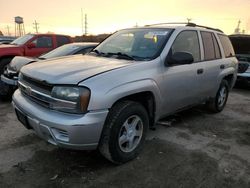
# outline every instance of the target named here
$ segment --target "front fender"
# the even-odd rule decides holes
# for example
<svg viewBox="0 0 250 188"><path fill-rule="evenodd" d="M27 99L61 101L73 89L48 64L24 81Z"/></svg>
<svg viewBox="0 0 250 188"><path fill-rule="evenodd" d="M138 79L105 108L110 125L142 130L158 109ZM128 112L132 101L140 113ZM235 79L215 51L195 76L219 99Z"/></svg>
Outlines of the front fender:
<svg viewBox="0 0 250 188"><path fill-rule="evenodd" d="M142 80L138 80L131 82L124 83L108 90L104 93L98 92L93 91L91 94L91 99L89 105L89 110L100 109L108 109L112 107L114 103L123 98L131 95L136 94L143 92L151 92L154 96L155 99L156 113L160 110L160 102L162 98L159 88L157 84L154 80L150 79L144 79Z"/></svg>

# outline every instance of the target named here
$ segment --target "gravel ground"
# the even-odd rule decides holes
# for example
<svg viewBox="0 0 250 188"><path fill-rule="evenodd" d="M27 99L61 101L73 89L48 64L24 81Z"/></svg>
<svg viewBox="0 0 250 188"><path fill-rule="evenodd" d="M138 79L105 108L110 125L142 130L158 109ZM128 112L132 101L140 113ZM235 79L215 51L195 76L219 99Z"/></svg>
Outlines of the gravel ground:
<svg viewBox="0 0 250 188"><path fill-rule="evenodd" d="M117 166L112 164L105 159L97 151L76 151L60 149L47 143L40 139L31 131L25 129L17 120L14 114L10 101L0 101L0 187L103 187L192 187L208 187L215 188L231 187L233 188L250 187L250 89L234 89L231 93L229 97L228 103L224 111L218 114L210 114L201 107L197 107L174 115L165 119L160 122L155 131L149 131L144 149L138 158L123 165Z"/></svg>

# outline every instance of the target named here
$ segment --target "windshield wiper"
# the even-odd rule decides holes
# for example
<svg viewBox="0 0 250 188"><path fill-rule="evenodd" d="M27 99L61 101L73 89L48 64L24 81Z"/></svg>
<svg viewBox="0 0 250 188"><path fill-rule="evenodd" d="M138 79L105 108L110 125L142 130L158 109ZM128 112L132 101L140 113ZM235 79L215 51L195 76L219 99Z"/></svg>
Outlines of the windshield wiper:
<svg viewBox="0 0 250 188"><path fill-rule="evenodd" d="M101 53L97 50L93 50L90 52L93 52L99 55Z"/></svg>
<svg viewBox="0 0 250 188"><path fill-rule="evenodd" d="M133 57L127 54L119 52L115 53L113 53L109 52L109 53L106 54L110 56L111 56L115 55L119 57L120 58L122 58L130 60L135 60Z"/></svg>
<svg viewBox="0 0 250 188"><path fill-rule="evenodd" d="M89 53L95 53L100 56L103 55L104 55L106 54L97 50L93 50Z"/></svg>

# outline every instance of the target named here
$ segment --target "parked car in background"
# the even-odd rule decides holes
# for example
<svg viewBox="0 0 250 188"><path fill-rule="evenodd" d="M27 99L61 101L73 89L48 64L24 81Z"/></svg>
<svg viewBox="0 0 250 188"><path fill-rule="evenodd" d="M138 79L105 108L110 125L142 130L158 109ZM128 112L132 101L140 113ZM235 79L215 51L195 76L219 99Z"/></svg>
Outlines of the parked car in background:
<svg viewBox="0 0 250 188"><path fill-rule="evenodd" d="M45 53L60 46L68 43L72 43L72 40L70 36L54 34L28 34L18 38L7 45L0 45L0 73L2 73L5 66L6 65L16 56L22 56L37 57L44 53Z"/></svg>
<svg viewBox="0 0 250 188"><path fill-rule="evenodd" d="M12 42L12 41L16 39L16 37L6 36L0 36L0 44L8 44Z"/></svg>
<svg viewBox="0 0 250 188"><path fill-rule="evenodd" d="M65 44L72 43L72 41L71 37L66 35L50 34L28 34L23 36L16 39L9 44L4 44L0 45L0 74L2 74L6 65L9 64L12 59L16 56L22 56L37 57L44 53L45 53L60 46ZM0 88L3 88L5 84L0 80ZM0 95L1 97L1 92Z"/></svg>
<svg viewBox="0 0 250 188"><path fill-rule="evenodd" d="M72 55L81 54L85 54L89 52L98 45L98 43L94 43L86 42L84 43L74 43L66 44L55 49L38 57L39 58L29 57L17 56L13 58L11 62L6 66L4 72L1 76L1 81L5 83L5 85L4 86L0 88L0 94L3 96L7 96L11 94L17 87L18 75L21 68L25 65L39 61L43 61L49 59L65 56Z"/></svg>
<svg viewBox="0 0 250 188"><path fill-rule="evenodd" d="M231 43L227 36L220 30L189 23L185 26L167 25L161 24L121 30L115 33L98 45L92 52L82 57L77 56L26 65L20 71L18 84L19 88L13 95L13 105L19 120L27 129L32 129L42 138L52 144L67 148L84 150L97 149L109 160L118 164L124 163L137 157L143 146L148 128L155 125L158 120L169 115L197 104L206 103L208 108L215 113L223 110L226 104L229 92L235 83L238 63Z"/></svg>
<svg viewBox="0 0 250 188"><path fill-rule="evenodd" d="M230 35L229 37L231 41L235 51L237 59L239 60L239 64L237 78L237 84L243 85L250 86L250 35L236 34L238 35Z"/></svg>

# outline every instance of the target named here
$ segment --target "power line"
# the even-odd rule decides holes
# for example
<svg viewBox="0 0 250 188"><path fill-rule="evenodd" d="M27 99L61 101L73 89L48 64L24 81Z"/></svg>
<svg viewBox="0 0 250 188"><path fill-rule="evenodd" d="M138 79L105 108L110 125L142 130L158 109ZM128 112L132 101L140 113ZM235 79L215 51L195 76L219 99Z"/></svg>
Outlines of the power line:
<svg viewBox="0 0 250 188"><path fill-rule="evenodd" d="M36 22L36 19L34 23L33 22L34 27L33 27L36 31L37 34L38 32L39 26L38 28L39 23Z"/></svg>

